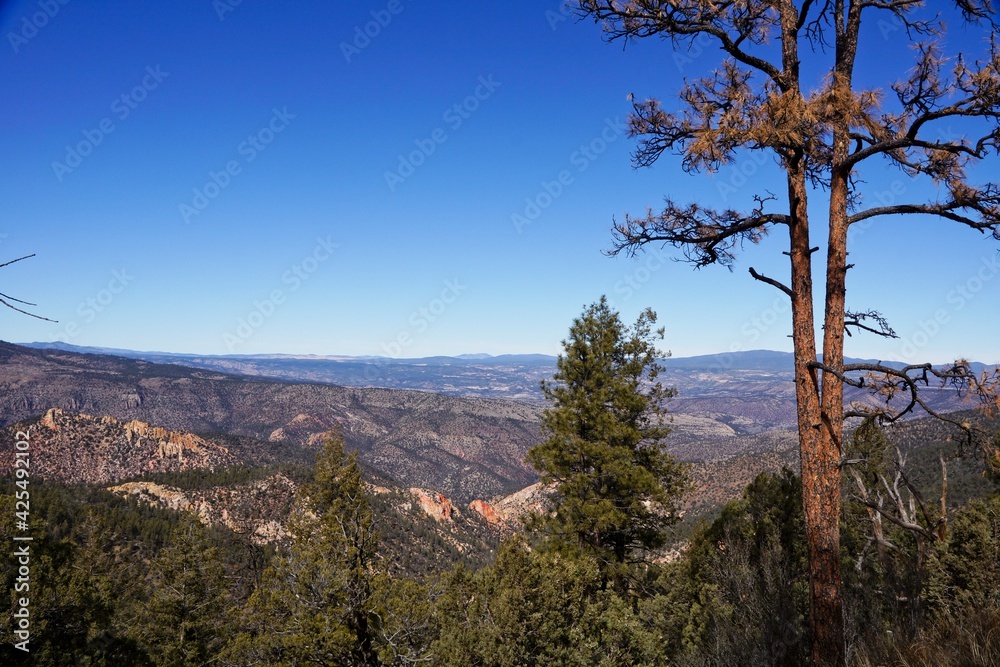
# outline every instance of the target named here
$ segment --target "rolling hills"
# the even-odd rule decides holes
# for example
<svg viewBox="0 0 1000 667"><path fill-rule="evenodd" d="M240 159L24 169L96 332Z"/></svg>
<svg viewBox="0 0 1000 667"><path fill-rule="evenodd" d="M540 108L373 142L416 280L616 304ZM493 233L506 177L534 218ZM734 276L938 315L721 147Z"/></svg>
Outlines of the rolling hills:
<svg viewBox="0 0 1000 667"><path fill-rule="evenodd" d="M223 433L250 439L251 456L259 460L297 454L297 448L316 448L321 433L339 426L349 446L359 451L363 462L407 486L433 488L463 502L510 492L533 482L535 473L523 462L524 452L538 440L538 407L493 399L451 397L424 392L279 382L110 356L32 349L0 343L0 414L4 425L43 414L53 407L126 421L139 420L162 428L196 434Z"/></svg>

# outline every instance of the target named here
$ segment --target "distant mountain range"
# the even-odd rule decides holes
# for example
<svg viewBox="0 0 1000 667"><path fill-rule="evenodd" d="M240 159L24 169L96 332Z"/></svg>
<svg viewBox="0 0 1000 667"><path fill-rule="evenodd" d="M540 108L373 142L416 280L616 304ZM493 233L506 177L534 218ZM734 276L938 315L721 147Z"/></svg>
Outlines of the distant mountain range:
<svg viewBox="0 0 1000 667"><path fill-rule="evenodd" d="M539 382L551 378L556 369L556 357L539 354L494 356L481 354L400 359L394 358L271 354L251 355L197 355L76 346L63 343L31 343L26 348L77 355L109 355L117 359L202 370L287 383L305 383L352 387L411 390L464 398L500 399L530 406L534 416L544 404ZM674 419L670 448L688 460L717 460L747 449L742 437L777 429L787 429L795 427L795 407L792 353L764 350L665 359L665 383L679 391L668 407ZM938 410L957 410L969 407L952 392L927 391L928 398ZM849 389L848 400L873 400L866 393ZM850 363L867 360L847 359Z"/></svg>
<svg viewBox="0 0 1000 667"><path fill-rule="evenodd" d="M102 354L164 364L173 364L243 375L269 378L293 382L310 382L344 386L410 389L451 395L509 399L530 402L542 401L539 385L541 379L550 378L555 369L556 357L538 354L489 356L477 354L454 357L439 356L408 359L369 357L270 354L250 355L201 355L125 350L113 348L85 347L59 343L28 343L26 347L67 351L79 354Z"/></svg>
<svg viewBox="0 0 1000 667"><path fill-rule="evenodd" d="M480 362L485 363L555 364L556 357L551 355L537 354L515 354L493 355L482 353L462 354L454 356L437 356L413 358L401 358L367 355L363 356L270 353L264 354L203 355L152 351L138 351L129 349L91 346L79 346L57 341L48 342L16 343L19 345L41 349L55 349L83 354L101 354L143 359L155 358L160 359L228 359L255 360L270 359L371 363L376 364L396 363L413 365L430 364L475 363Z"/></svg>
<svg viewBox="0 0 1000 667"><path fill-rule="evenodd" d="M492 355L483 353L407 358L368 356L298 354L254 354L208 355L135 350L105 347L79 346L61 342L34 342L17 344L38 349L53 349L84 354L103 354L150 361L186 365L228 364L274 362L273 368L286 366L292 373L297 365L328 365L334 375L337 367L348 369L355 365L380 367L411 366L494 366L556 367L557 356L541 354L514 354ZM663 362L668 369L721 371L726 370L754 370L774 372L791 372L793 368L793 353L770 350L749 350L737 352L666 358ZM845 363L881 363L897 368L904 367L906 362L845 357ZM971 368L977 372L994 366L974 361ZM344 372L345 377L352 377L349 372Z"/></svg>

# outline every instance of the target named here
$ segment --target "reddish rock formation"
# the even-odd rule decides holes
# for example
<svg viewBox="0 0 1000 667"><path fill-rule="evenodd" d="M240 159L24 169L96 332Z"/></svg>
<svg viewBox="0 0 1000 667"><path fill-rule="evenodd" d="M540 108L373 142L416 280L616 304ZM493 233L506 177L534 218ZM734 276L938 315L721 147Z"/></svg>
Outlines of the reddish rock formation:
<svg viewBox="0 0 1000 667"><path fill-rule="evenodd" d="M485 520L490 526L497 527L501 527L505 522L490 504L486 501L477 499L471 502L468 507L473 512L477 514Z"/></svg>
<svg viewBox="0 0 1000 667"><path fill-rule="evenodd" d="M425 514L439 522L449 522L453 521L454 508L451 500L442 494L432 490L417 488L412 488L408 491L416 501Z"/></svg>
<svg viewBox="0 0 1000 667"><path fill-rule="evenodd" d="M52 431L58 431L59 428L56 422L56 416L63 414L61 410L54 408L47 411L40 421L40 425L47 428Z"/></svg>

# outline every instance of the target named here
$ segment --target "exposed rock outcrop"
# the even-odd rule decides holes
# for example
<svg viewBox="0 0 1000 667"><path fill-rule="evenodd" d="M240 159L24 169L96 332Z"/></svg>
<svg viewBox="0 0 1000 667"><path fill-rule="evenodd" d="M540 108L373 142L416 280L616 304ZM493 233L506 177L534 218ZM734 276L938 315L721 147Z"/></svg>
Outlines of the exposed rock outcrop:
<svg viewBox="0 0 1000 667"><path fill-rule="evenodd" d="M147 473L233 465L237 460L226 448L195 435L157 427L135 420L124 423L108 416L98 417L53 408L47 411L32 430L32 474L46 479L74 483L91 483L108 484ZM12 466L13 449L0 441L0 465Z"/></svg>
<svg viewBox="0 0 1000 667"><path fill-rule="evenodd" d="M328 414L321 417L300 413L284 425L272 431L267 438L271 442L297 442L305 444L310 447L320 447L329 431L342 425L346 421Z"/></svg>
<svg viewBox="0 0 1000 667"><path fill-rule="evenodd" d="M506 524L506 523L495 510L490 503L478 499L471 502L468 507L470 511L478 515L491 526L498 528Z"/></svg>
<svg viewBox="0 0 1000 667"><path fill-rule="evenodd" d="M441 493L429 489L415 488L410 488L409 492L414 499L425 514L439 522L452 522L455 509L450 499Z"/></svg>
<svg viewBox="0 0 1000 667"><path fill-rule="evenodd" d="M62 414L62 410L54 408L47 411L40 421L41 426L50 430L51 431L58 431L59 428L56 422L56 416Z"/></svg>
<svg viewBox="0 0 1000 667"><path fill-rule="evenodd" d="M271 543L282 540L288 535L285 527L279 519L288 515L297 487L295 483L283 475L277 474L266 478L242 484L215 487L204 490L185 490L149 482L131 482L107 488L113 493L123 496L131 496L143 502L174 510L194 513L202 523L209 526L223 525L236 532L249 536L256 544Z"/></svg>
<svg viewBox="0 0 1000 667"><path fill-rule="evenodd" d="M550 489L538 482L510 495L494 500L491 505L500 518L509 526L519 526L524 515L542 511L545 506L546 497Z"/></svg>
<svg viewBox="0 0 1000 667"><path fill-rule="evenodd" d="M186 511L192 509L192 504L182 490L173 487L161 485L150 482L131 482L116 486L110 487L107 490L122 496L134 496L141 501L178 511Z"/></svg>
<svg viewBox="0 0 1000 667"><path fill-rule="evenodd" d="M464 509L474 498L488 499L512 488L535 481L535 473L524 461L525 452L538 441L538 407L500 400L446 396L419 391L336 386L227 376L212 371L97 354L81 354L58 350L37 350L0 342L0 414L5 425L36 418L52 407L78 406L80 412L112 416L124 423L134 419L175 431L191 433L217 433L257 441L240 443L219 440L244 460L252 457L255 462L277 463L285 457L307 462L303 450L315 450L322 444L322 434L339 425L350 450L359 452L362 463L399 482L402 488L416 487L438 489ZM168 439L161 459L175 465L181 452L188 467L191 451L172 449Z"/></svg>

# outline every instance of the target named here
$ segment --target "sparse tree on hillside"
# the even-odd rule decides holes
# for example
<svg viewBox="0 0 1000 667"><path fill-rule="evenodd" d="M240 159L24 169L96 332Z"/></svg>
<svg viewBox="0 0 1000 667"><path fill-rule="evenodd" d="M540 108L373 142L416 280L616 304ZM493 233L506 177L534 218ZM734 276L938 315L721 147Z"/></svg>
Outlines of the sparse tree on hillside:
<svg viewBox="0 0 1000 667"><path fill-rule="evenodd" d="M687 603L681 607L686 615L686 643L680 665L771 665L775 667L800 667L808 657L808 646L804 636L807 575L805 544L802 534L801 488L799 478L786 468L777 474L760 473L744 490L740 498L726 503L719 516L711 524L698 529L690 541L686 556L678 565L686 573L677 589L689 588Z"/></svg>
<svg viewBox="0 0 1000 667"><path fill-rule="evenodd" d="M235 650L242 664L379 665L375 637L374 591L385 575L377 565L377 534L374 517L366 499L356 458L345 453L341 437L329 438L317 460L313 483L303 489L290 528L292 543L289 552L278 556L274 564L266 570L261 584L250 600L251 630L236 641Z"/></svg>
<svg viewBox="0 0 1000 667"><path fill-rule="evenodd" d="M844 335L852 329L890 337L896 334L878 311L847 307L848 233L852 225L869 224L897 215L928 216L1000 238L1000 187L992 183L976 185L968 178L968 168L1000 147L1000 50L991 38L980 57L948 59L943 52L944 23L934 16L924 18L925 3L919 0L772 0L767 2L686 0L580 0L579 12L600 22L609 40L661 37L682 48L697 39L711 40L722 50L722 66L706 78L687 80L680 91L680 111L667 110L658 100L635 101L629 121L630 135L641 140L633 158L636 166L650 166L665 153L678 154L687 171L716 170L742 150L772 153L784 172L786 183L783 195L758 194L750 211L723 210L667 198L664 209L615 223L612 254L633 254L649 243L673 245L695 266L731 265L743 242L757 242L776 227L787 232L790 279L786 282L750 269L751 277L786 294L791 304L805 527L809 553L812 657L816 665L839 665L845 662L839 555L840 475L844 418L870 415L871 408L844 408L844 384L904 399L902 408L878 415L889 422L920 407L935 415L918 390L938 381L995 403L998 378L977 376L964 360L942 369L924 365L844 364ZM858 85L854 77L862 24L882 20L903 30L916 41L912 69L888 91ZM871 206L862 200L859 188L862 168L884 162L910 176L927 180L936 196L920 201L927 188L912 188L913 200ZM933 5L933 10L950 9L970 23L994 29L996 13L991 0L957 0ZM822 347L817 346L812 257L818 249L816 230L824 233L826 245ZM818 191L826 198L827 221L812 230L807 199ZM957 126L973 135L956 136L939 130ZM806 51L811 63L808 75L802 67Z"/></svg>
<svg viewBox="0 0 1000 667"><path fill-rule="evenodd" d="M686 468L662 450L660 442L670 430L664 424L664 400L674 393L658 381L660 352L654 342L663 337L663 329L653 330L657 315L650 310L643 311L632 328L625 327L603 297L575 320L558 361L554 382L542 382L542 390L551 404L541 419L549 438L529 451L528 459L542 474L543 482L553 484L550 512L537 515L531 525L552 539L549 544L577 550L597 558L605 579L620 586L626 565L642 560L649 551L664 545L666 528L678 521L677 504L688 483Z"/></svg>

